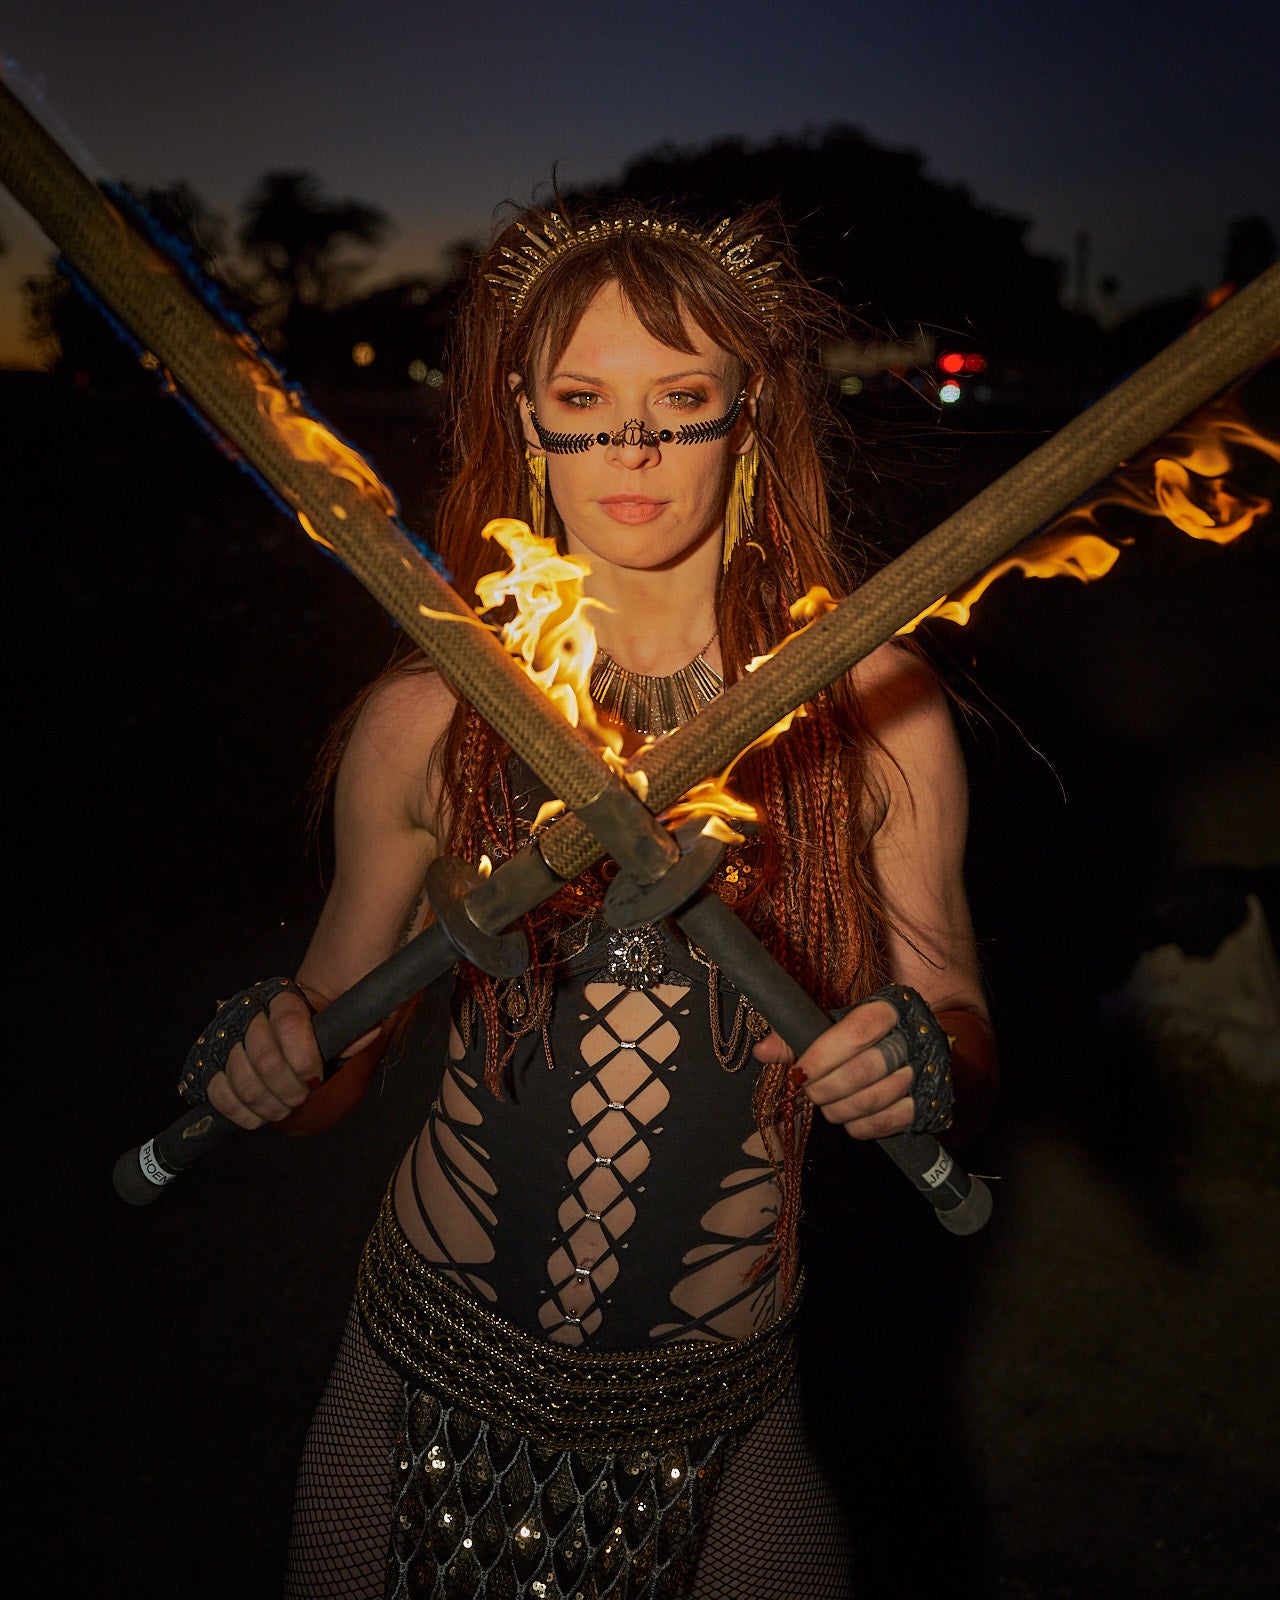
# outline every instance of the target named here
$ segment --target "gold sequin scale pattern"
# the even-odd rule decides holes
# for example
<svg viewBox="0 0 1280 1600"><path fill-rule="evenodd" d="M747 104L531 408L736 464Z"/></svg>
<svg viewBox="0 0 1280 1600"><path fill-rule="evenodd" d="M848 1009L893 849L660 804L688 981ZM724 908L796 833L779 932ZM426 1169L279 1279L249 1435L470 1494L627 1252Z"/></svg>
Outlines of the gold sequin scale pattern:
<svg viewBox="0 0 1280 1600"><path fill-rule="evenodd" d="M392 1535L386 1592L394 1600L428 1596L438 1600L664 1600L685 1595L696 1563L708 1507L720 1475L725 1436L654 1450L583 1453L540 1449L507 1424L487 1420L408 1382L402 1431L395 1447Z"/></svg>

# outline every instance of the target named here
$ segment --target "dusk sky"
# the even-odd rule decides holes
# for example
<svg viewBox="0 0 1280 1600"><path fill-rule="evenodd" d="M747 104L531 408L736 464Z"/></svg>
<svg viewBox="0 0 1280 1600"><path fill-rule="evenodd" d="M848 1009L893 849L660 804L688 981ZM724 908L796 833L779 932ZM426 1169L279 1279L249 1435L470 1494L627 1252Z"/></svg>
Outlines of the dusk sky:
<svg viewBox="0 0 1280 1600"><path fill-rule="evenodd" d="M691 149L728 134L758 142L846 121L885 145L920 149L933 177L965 183L980 201L1033 218L1032 246L1070 259L1078 229L1090 233L1093 275L1118 277L1120 310L1193 285L1212 287L1230 218L1260 211L1280 230L1280 26L1270 5L1007 0L781 4L759 0L556 4L315 0L305 6L226 0L215 6L156 0L6 0L0 20L7 79L28 98L43 93L43 117L93 173L153 186L181 178L228 218L266 169L310 168L332 194L374 202L394 218L397 231L364 283L439 267L438 249L459 236L484 237L497 202L529 199L557 165L563 184L615 176L628 158L665 143ZM48 260L47 243L1 189L0 363L26 362L18 284Z"/></svg>

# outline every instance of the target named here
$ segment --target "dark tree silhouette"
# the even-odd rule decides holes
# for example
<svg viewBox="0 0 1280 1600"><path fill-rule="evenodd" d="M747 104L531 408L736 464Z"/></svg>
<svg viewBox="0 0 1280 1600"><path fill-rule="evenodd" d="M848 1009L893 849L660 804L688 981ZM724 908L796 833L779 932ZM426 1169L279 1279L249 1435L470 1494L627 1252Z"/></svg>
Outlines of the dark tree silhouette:
<svg viewBox="0 0 1280 1600"><path fill-rule="evenodd" d="M50 359L54 371L73 378L77 383L128 387L153 381L140 371L131 350L120 340L95 306L87 302L61 273L56 270L23 282L28 335ZM135 206L153 220L167 244L215 285L236 310L248 310L248 302L228 279L222 259L225 223L186 182L177 180L164 187L139 188L126 182L119 186Z"/></svg>
<svg viewBox="0 0 1280 1600"><path fill-rule="evenodd" d="M139 189L129 184L122 185L153 221L207 277L220 284L228 283L224 256L226 223L224 218L209 209L201 196L182 180L176 180L167 186Z"/></svg>
<svg viewBox="0 0 1280 1600"><path fill-rule="evenodd" d="M466 237L453 241L445 247L442 253L447 267L446 280L447 284L464 284L472 268L483 253L483 246L476 238Z"/></svg>
<svg viewBox="0 0 1280 1600"><path fill-rule="evenodd" d="M1180 294L1168 296L1140 307L1120 322L1108 335L1109 352L1114 370L1121 374L1148 360L1200 318L1218 300L1215 293L1206 300L1203 286L1193 285ZM1270 266L1280 253L1275 232L1267 219L1256 213L1232 218L1227 228L1221 254L1221 286L1238 290L1251 282Z"/></svg>
<svg viewBox="0 0 1280 1600"><path fill-rule="evenodd" d="M304 171L266 173L248 198L238 240L256 270L253 287L261 305L263 330L277 337L286 349L303 338L307 324L347 300L353 281L366 264L358 252L381 244L390 228L390 219L378 208L351 198L336 200L326 196L317 177Z"/></svg>
<svg viewBox="0 0 1280 1600"><path fill-rule="evenodd" d="M1240 287L1250 283L1275 261L1280 252L1275 231L1267 218L1257 214L1249 214L1231 219L1222 252L1222 281Z"/></svg>
<svg viewBox="0 0 1280 1600"><path fill-rule="evenodd" d="M632 161L616 183L593 186L569 197L595 202L628 197L654 204L673 203L705 216L730 215L755 202L775 203L791 232L807 274L886 333L908 334L917 323L976 338L1008 355L1057 356L1072 352L1094 326L1061 306L1062 263L1027 249L1028 220L978 203L963 185L942 183L926 175L924 158L916 151L884 149L850 126L834 126L811 138L780 138L757 148L729 138L692 153L663 148Z"/></svg>

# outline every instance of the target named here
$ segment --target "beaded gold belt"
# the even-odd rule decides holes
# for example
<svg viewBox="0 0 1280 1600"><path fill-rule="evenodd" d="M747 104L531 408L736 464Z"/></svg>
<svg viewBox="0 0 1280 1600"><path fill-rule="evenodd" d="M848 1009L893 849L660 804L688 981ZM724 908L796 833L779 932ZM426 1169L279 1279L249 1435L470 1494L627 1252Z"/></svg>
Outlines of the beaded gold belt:
<svg viewBox="0 0 1280 1600"><path fill-rule="evenodd" d="M456 1287L415 1250L398 1223L390 1190L360 1260L356 1299L369 1340L387 1363L445 1400L512 1428L543 1447L556 1450L611 1451L660 1448L678 1441L738 1433L763 1416L784 1392L795 1373L794 1327L803 1285L799 1279L782 1314L759 1331L736 1341L682 1340L644 1350L586 1351L531 1336Z"/></svg>

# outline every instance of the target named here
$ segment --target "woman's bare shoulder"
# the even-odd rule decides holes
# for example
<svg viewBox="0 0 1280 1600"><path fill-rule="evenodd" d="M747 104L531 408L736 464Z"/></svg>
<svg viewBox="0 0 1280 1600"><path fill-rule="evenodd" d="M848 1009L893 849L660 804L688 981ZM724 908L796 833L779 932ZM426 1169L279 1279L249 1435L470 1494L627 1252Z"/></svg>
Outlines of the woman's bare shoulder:
<svg viewBox="0 0 1280 1600"><path fill-rule="evenodd" d="M432 668L411 667L389 673L371 687L362 705L353 730L353 738L371 738L384 743L413 746L426 739L433 743L447 725L457 703L455 696L439 673Z"/></svg>
<svg viewBox="0 0 1280 1600"><path fill-rule="evenodd" d="M407 818L417 826L430 826L437 810L438 779L432 758L447 729L457 703L453 693L438 673L428 669L408 669L387 675L370 689L356 718L344 752L338 777L337 804L403 800Z"/></svg>
<svg viewBox="0 0 1280 1600"><path fill-rule="evenodd" d="M874 787L885 809L894 795L903 800L927 789L953 803L965 790L964 764L946 695L935 672L919 654L895 641L879 648L854 669L853 677L866 729L871 738L871 769Z"/></svg>
<svg viewBox="0 0 1280 1600"><path fill-rule="evenodd" d="M898 640L890 640L873 651L853 668L851 677L868 723L874 729L875 721L907 715L915 708L943 703L944 697L936 675L928 664L917 652Z"/></svg>

